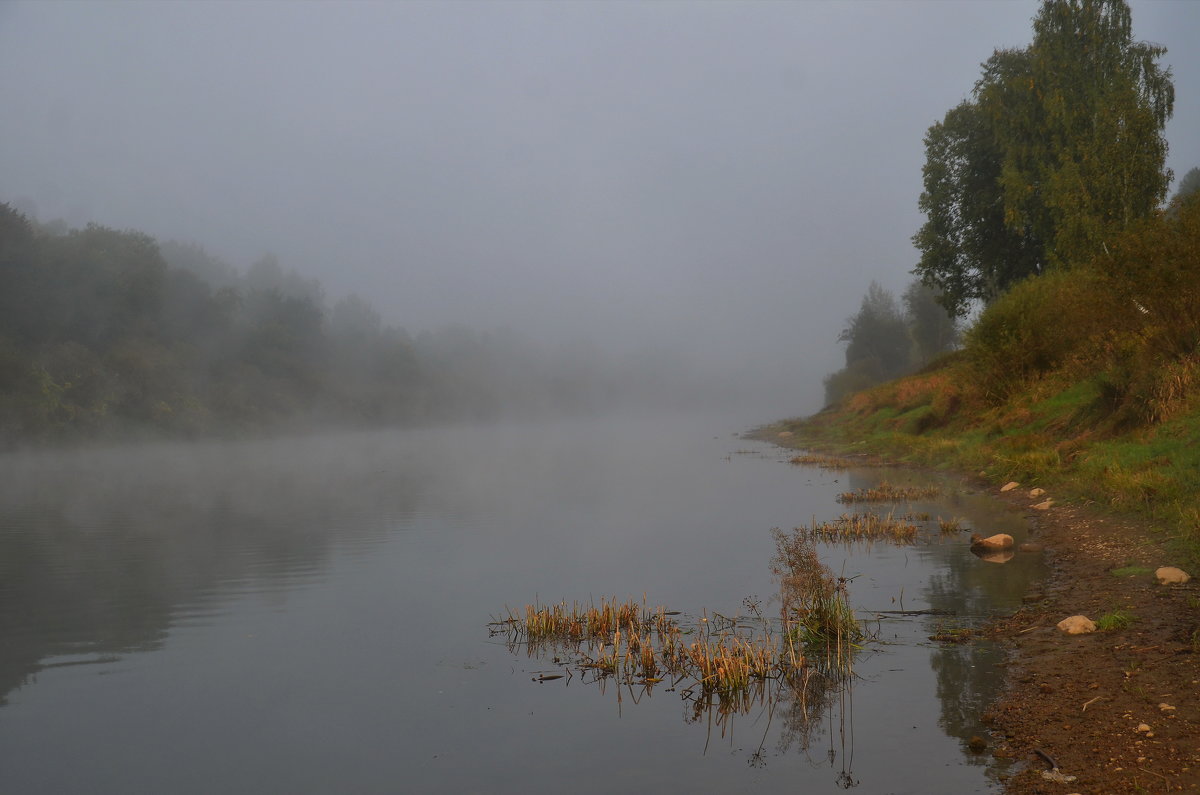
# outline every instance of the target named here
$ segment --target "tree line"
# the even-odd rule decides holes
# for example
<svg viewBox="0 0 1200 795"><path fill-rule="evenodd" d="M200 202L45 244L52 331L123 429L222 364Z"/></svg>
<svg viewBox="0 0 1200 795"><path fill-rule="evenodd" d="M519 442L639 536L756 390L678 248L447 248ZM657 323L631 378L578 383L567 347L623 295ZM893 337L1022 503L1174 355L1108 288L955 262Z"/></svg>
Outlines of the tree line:
<svg viewBox="0 0 1200 795"><path fill-rule="evenodd" d="M457 325L411 335L402 327L387 324L368 302L354 294L329 303L320 283L284 267L272 256L263 257L243 272L196 245L157 241L144 233L95 225L69 230L60 221L41 225L7 204L0 204L0 447L35 442L125 437L129 434L192 436L287 429L315 423L382 424L521 413L582 411L618 400L624 384L657 384L665 378L660 362L613 363L595 348L580 344L540 345L507 331L486 332Z"/></svg>
<svg viewBox="0 0 1200 795"><path fill-rule="evenodd" d="M913 280L904 291L900 301L876 282L871 283L856 314L847 319L845 328L839 334L838 341L846 343L844 368L824 378L825 402L830 405L853 393L912 372L958 344L960 331L957 319L947 313L939 303L937 293L919 280Z"/></svg>

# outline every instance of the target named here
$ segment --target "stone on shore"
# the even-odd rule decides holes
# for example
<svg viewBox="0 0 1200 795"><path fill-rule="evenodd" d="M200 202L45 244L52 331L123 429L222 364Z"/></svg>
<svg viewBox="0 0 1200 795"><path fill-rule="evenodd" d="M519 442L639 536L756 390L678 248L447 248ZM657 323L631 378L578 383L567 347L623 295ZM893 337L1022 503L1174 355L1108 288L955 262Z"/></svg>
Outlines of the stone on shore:
<svg viewBox="0 0 1200 795"><path fill-rule="evenodd" d="M985 538L974 532L971 537L971 548L974 550L982 550L986 551L997 550L1003 550L1011 548L1014 544L1014 540L1012 536L1004 533L996 534Z"/></svg>
<svg viewBox="0 0 1200 795"><path fill-rule="evenodd" d="M1164 585L1173 584L1182 584L1186 583L1191 579L1189 574L1182 570L1176 567L1160 567L1155 571L1155 575L1159 583Z"/></svg>
<svg viewBox="0 0 1200 795"><path fill-rule="evenodd" d="M1053 504L1053 500L1048 499L1040 503L1033 505L1032 508L1044 511L1049 509Z"/></svg>
<svg viewBox="0 0 1200 795"><path fill-rule="evenodd" d="M1000 490L1002 492L1006 492L1010 491L1019 487L1019 483L1015 481L1011 481L1002 486Z"/></svg>
<svg viewBox="0 0 1200 795"><path fill-rule="evenodd" d="M1036 498L1044 495L1047 492L1041 488L1035 488L1029 491L1029 498Z"/></svg>
<svg viewBox="0 0 1200 795"><path fill-rule="evenodd" d="M1072 635L1090 633L1096 631L1096 626L1094 622L1085 616L1081 615L1077 615L1064 619L1057 624L1057 628L1063 632Z"/></svg>

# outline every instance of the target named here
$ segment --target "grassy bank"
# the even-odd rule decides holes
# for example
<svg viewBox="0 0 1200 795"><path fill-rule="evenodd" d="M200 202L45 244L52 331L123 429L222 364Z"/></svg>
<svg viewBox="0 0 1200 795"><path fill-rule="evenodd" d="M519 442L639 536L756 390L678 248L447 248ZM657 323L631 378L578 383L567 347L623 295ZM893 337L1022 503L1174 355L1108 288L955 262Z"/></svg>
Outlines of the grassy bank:
<svg viewBox="0 0 1200 795"><path fill-rule="evenodd" d="M1200 563L1200 198L1199 194L1132 226L1094 261L1028 277L988 305L966 333L962 349L942 357L918 373L853 394L811 418L783 422L762 431L766 438L799 446L869 453L905 462L977 473L997 483L1013 480L1053 490L1053 494L1148 520L1175 553Z"/></svg>
<svg viewBox="0 0 1200 795"><path fill-rule="evenodd" d="M1104 410L1107 398L1103 373L1077 380L1066 373L1053 373L1014 390L1001 403L979 399L973 357L965 350L922 372L858 393L839 405L808 418L783 421L760 430L760 437L786 446L875 455L902 462L979 474L995 484L1012 480L1052 490L1056 497L1097 504L1117 513L1137 515L1152 522L1174 552L1200 563L1200 410L1200 406L1177 407L1168 420L1129 427L1114 422L1112 412Z"/></svg>

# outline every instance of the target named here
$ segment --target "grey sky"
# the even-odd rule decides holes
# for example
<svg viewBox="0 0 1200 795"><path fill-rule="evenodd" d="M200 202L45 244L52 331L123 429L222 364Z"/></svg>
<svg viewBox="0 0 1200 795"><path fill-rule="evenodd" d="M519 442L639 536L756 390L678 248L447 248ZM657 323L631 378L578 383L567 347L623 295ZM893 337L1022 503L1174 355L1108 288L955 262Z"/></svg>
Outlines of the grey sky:
<svg viewBox="0 0 1200 795"><path fill-rule="evenodd" d="M917 258L909 240L922 220L916 209L925 129L965 96L994 47L1027 45L1038 2L536 2L284 2L0 3L0 200L33 200L40 217L139 229L160 237L195 241L242 268L269 250L286 265L323 281L331 297L359 291L390 321L415 331L453 321L562 338L586 335L622 350L653 341L714 369L785 391L799 413L819 405L821 376L842 364L835 336L873 278L899 291ZM1199 163L1200 4L1183 0L1133 2L1135 36L1166 45L1178 92L1169 163L1179 176Z"/></svg>

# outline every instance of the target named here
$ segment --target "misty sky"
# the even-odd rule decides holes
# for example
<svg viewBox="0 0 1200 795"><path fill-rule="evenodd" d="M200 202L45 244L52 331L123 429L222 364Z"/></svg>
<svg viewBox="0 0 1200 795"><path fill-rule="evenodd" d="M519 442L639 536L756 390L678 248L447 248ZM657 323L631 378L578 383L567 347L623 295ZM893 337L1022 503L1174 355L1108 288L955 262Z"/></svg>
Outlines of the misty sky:
<svg viewBox="0 0 1200 795"><path fill-rule="evenodd" d="M436 2L0 2L0 199L79 226L88 221L193 242L243 268L266 252L324 284L331 299L358 291L390 321L415 331L455 322L561 340L586 337L620 352L652 343L702 366L785 393L775 403L808 412L820 406L821 377L844 363L836 336L873 278L897 292L911 279L925 129L966 96L994 47L1028 45L1038 2ZM1135 37L1167 46L1177 92L1175 117L1166 129L1176 178L1200 163L1200 4L1182 0L1133 1Z"/></svg>

